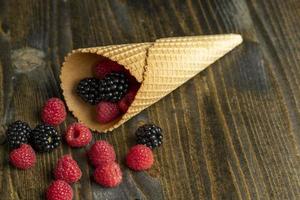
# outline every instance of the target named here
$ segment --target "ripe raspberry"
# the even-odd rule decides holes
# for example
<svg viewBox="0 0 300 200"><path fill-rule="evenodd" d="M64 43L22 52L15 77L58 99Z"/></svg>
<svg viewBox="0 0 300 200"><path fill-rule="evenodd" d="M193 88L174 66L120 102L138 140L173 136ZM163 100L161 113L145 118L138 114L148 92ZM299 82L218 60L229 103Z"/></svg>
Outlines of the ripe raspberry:
<svg viewBox="0 0 300 200"><path fill-rule="evenodd" d="M128 92L127 93L118 103L119 108L122 113L126 113L129 107L133 101L140 86L140 84L138 83L130 87Z"/></svg>
<svg viewBox="0 0 300 200"><path fill-rule="evenodd" d="M9 157L11 164L17 168L22 169L28 169L34 166L36 162L36 155L34 151L30 145L25 144L21 144L19 148L15 149L10 152Z"/></svg>
<svg viewBox="0 0 300 200"><path fill-rule="evenodd" d="M111 163L107 163L96 168L96 169L94 172L94 178L97 183L105 187L115 187L121 183L122 179L122 173L120 167L117 163L113 162L109 162Z"/></svg>
<svg viewBox="0 0 300 200"><path fill-rule="evenodd" d="M107 75L110 73L115 72L125 72L126 70L123 66L114 61L107 59L106 59L95 65L93 69L95 76L101 79L102 79Z"/></svg>
<svg viewBox="0 0 300 200"><path fill-rule="evenodd" d="M129 152L126 157L126 162L127 166L133 170L138 171L139 171L150 169L154 162L154 159L153 154L150 148L144 145L134 145L129 151Z"/></svg>
<svg viewBox="0 0 300 200"><path fill-rule="evenodd" d="M71 156L72 155L64 155L59 159L55 169L54 171L54 175L57 180L63 180L69 183L73 183L78 181L81 178L82 174L82 173L77 163Z"/></svg>
<svg viewBox="0 0 300 200"><path fill-rule="evenodd" d="M99 140L94 144L93 145L88 152L88 156L92 164L96 167L105 163L112 162L114 162L116 158L115 152L113 146L107 142L103 140Z"/></svg>
<svg viewBox="0 0 300 200"><path fill-rule="evenodd" d="M109 102L101 102L97 105L96 109L97 113L97 121L101 123L107 123L112 121L117 118L120 114L120 111L118 107L118 104Z"/></svg>
<svg viewBox="0 0 300 200"><path fill-rule="evenodd" d="M73 191L71 186L66 182L62 180L55 180L57 181L53 181L49 187L47 188L46 195L46 199L49 200L72 200L73 198Z"/></svg>
<svg viewBox="0 0 300 200"><path fill-rule="evenodd" d="M58 98L51 98L47 100L47 101L44 105L42 112L42 119L46 124L53 125L58 125L64 121L66 117L66 110L63 101Z"/></svg>
<svg viewBox="0 0 300 200"><path fill-rule="evenodd" d="M85 146L91 142L92 136L91 132L88 127L80 123L74 123L70 125L69 125L65 134L65 139L69 146L74 147L81 147Z"/></svg>

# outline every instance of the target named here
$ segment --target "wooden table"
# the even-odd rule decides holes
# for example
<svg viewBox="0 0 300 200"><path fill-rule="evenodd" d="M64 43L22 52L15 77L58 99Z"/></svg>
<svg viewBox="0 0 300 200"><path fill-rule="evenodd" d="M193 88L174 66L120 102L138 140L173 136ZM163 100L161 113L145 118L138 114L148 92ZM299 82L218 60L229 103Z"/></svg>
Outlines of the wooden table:
<svg viewBox="0 0 300 200"><path fill-rule="evenodd" d="M52 180L51 172L58 158L64 154L71 154L80 164L83 174L81 181L73 186L75 199L87 200L94 199L113 199L120 200L149 199L154 200L173 199L300 199L300 164L299 160L300 126L300 0L148 0L47 0L0 0L0 79L1 83L0 102L1 143L0 152L0 200L30 200L43 199L43 192ZM108 134L95 134L95 140L106 139L115 146L119 163L123 163L126 152L134 143L134 131L142 123L153 122L163 127L165 138L163 146L155 151L156 164L149 172L133 173L122 164L125 181L116 189L103 189L91 180L93 170L88 164L84 155L87 149L70 149L65 144L51 153L39 154L35 168L27 171L18 171L8 164L8 148L5 142L5 130L8 124L18 119L28 121L33 127L40 122L39 112L45 100L54 96L62 97L59 82L60 67L65 55L74 48L136 42L153 41L159 37L227 33L241 33L245 40L243 44L184 85L119 128ZM69 113L68 120L57 129L62 133L74 119Z"/></svg>

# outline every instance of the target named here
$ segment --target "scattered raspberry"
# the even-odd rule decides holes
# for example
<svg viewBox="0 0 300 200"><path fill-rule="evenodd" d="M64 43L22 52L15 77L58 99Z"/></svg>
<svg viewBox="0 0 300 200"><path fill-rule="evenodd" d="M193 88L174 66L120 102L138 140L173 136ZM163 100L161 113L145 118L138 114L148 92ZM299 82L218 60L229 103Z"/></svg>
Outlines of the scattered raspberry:
<svg viewBox="0 0 300 200"><path fill-rule="evenodd" d="M96 169L94 172L94 178L97 183L105 187L115 187L121 183L122 179L122 173L120 167L117 163L113 162L109 162L111 163L107 163L96 168Z"/></svg>
<svg viewBox="0 0 300 200"><path fill-rule="evenodd" d="M94 144L93 145L88 152L88 156L92 164L96 167L105 163L112 162L114 162L116 158L115 152L113 146L107 142L103 140L99 140Z"/></svg>
<svg viewBox="0 0 300 200"><path fill-rule="evenodd" d="M94 69L93 69L95 76L101 79L102 79L108 74L114 72L125 72L126 70L123 66L114 61L107 59L104 60L99 63L100 64L95 65Z"/></svg>
<svg viewBox="0 0 300 200"><path fill-rule="evenodd" d="M12 165L20 169L28 169L34 166L36 162L36 155L33 149L30 145L25 144L21 144L19 148L12 150L9 155L9 158Z"/></svg>
<svg viewBox="0 0 300 200"><path fill-rule="evenodd" d="M46 124L53 125L58 125L64 121L66 117L66 110L63 101L58 98L50 98L45 104L42 111L42 119Z"/></svg>
<svg viewBox="0 0 300 200"><path fill-rule="evenodd" d="M118 107L118 104L109 102L100 102L97 106L96 110L97 112L97 118L98 122L103 123L107 123L112 121L117 118L120 114L120 111Z"/></svg>
<svg viewBox="0 0 300 200"><path fill-rule="evenodd" d="M119 108L122 113L126 113L129 107L133 101L140 86L139 83L130 87L128 92L118 103Z"/></svg>
<svg viewBox="0 0 300 200"><path fill-rule="evenodd" d="M150 148L144 145L134 145L129 151L129 152L126 157L126 163L128 167L136 171L140 171L150 169L154 162L154 159L153 154Z"/></svg>
<svg viewBox="0 0 300 200"><path fill-rule="evenodd" d="M81 178L82 174L82 173L77 163L71 156L72 155L64 155L59 159L55 169L54 171L54 175L57 180L63 180L69 183L73 183L78 181Z"/></svg>
<svg viewBox="0 0 300 200"><path fill-rule="evenodd" d="M57 181L53 181L49 187L47 188L46 195L46 199L49 200L72 200L73 198L73 191L70 185L66 182L62 180L55 180Z"/></svg>
<svg viewBox="0 0 300 200"><path fill-rule="evenodd" d="M69 125L65 134L65 139L68 144L72 147L81 147L85 146L91 142L92 136L91 132L88 127L80 123L74 123L70 125Z"/></svg>

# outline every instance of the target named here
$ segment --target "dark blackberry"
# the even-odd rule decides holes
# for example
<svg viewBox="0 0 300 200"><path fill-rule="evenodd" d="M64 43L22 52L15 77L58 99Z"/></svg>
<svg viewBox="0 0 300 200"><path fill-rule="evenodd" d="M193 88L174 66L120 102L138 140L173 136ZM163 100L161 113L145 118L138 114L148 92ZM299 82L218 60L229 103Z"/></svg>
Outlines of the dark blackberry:
<svg viewBox="0 0 300 200"><path fill-rule="evenodd" d="M162 143L163 136L162 133L162 129L159 127L153 124L147 124L138 128L135 134L136 134L137 138L137 143L139 144L143 144L151 148L152 149L161 145Z"/></svg>
<svg viewBox="0 0 300 200"><path fill-rule="evenodd" d="M109 73L105 78L101 80L100 93L101 91L101 99L104 100L111 102L116 102L120 100L126 93L128 89L129 84L126 75L123 73Z"/></svg>
<svg viewBox="0 0 300 200"><path fill-rule="evenodd" d="M31 130L31 129L27 123L22 121L18 120L9 125L7 130L6 131L7 139L9 147L13 149L16 148L17 148L21 145L20 144L28 143L30 138Z"/></svg>
<svg viewBox="0 0 300 200"><path fill-rule="evenodd" d="M78 84L76 88L76 92L84 101L93 105L95 105L101 101L100 88L100 80L96 78L84 78L86 79L82 79Z"/></svg>
<svg viewBox="0 0 300 200"><path fill-rule="evenodd" d="M61 141L61 137L59 133L57 132L55 128L49 125L44 124L40 124L35 127L32 132L32 142L35 149L40 152L48 152L54 149L60 145Z"/></svg>

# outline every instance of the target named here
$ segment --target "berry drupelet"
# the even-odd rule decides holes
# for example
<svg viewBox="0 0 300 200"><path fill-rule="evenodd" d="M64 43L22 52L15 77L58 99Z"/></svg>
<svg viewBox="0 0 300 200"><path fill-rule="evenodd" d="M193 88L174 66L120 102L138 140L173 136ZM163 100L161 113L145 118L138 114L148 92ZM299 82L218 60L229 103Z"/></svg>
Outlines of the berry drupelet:
<svg viewBox="0 0 300 200"><path fill-rule="evenodd" d="M6 130L7 140L10 148L15 149L15 148L19 148L21 144L23 144L28 143L30 139L31 129L27 123L18 120L9 125L7 131Z"/></svg>
<svg viewBox="0 0 300 200"><path fill-rule="evenodd" d="M76 88L76 93L86 102L90 104L95 105L101 101L100 85L101 81L99 79L95 78L84 78L86 79L82 79L78 84Z"/></svg>
<svg viewBox="0 0 300 200"><path fill-rule="evenodd" d="M129 83L129 82L125 74L123 73L111 73L107 75L106 74L105 78L101 80L100 92L101 94L101 99L106 101L113 102L118 102L126 93L128 89Z"/></svg>
<svg viewBox="0 0 300 200"><path fill-rule="evenodd" d="M32 132L32 142L35 149L40 152L48 152L54 149L60 145L61 141L61 137L54 127L44 124L40 124L39 126L38 124Z"/></svg>
<svg viewBox="0 0 300 200"><path fill-rule="evenodd" d="M159 127L153 124L147 124L138 128L136 132L137 142L139 144L143 144L152 149L161 145L162 143L163 136L162 133L162 129Z"/></svg>

